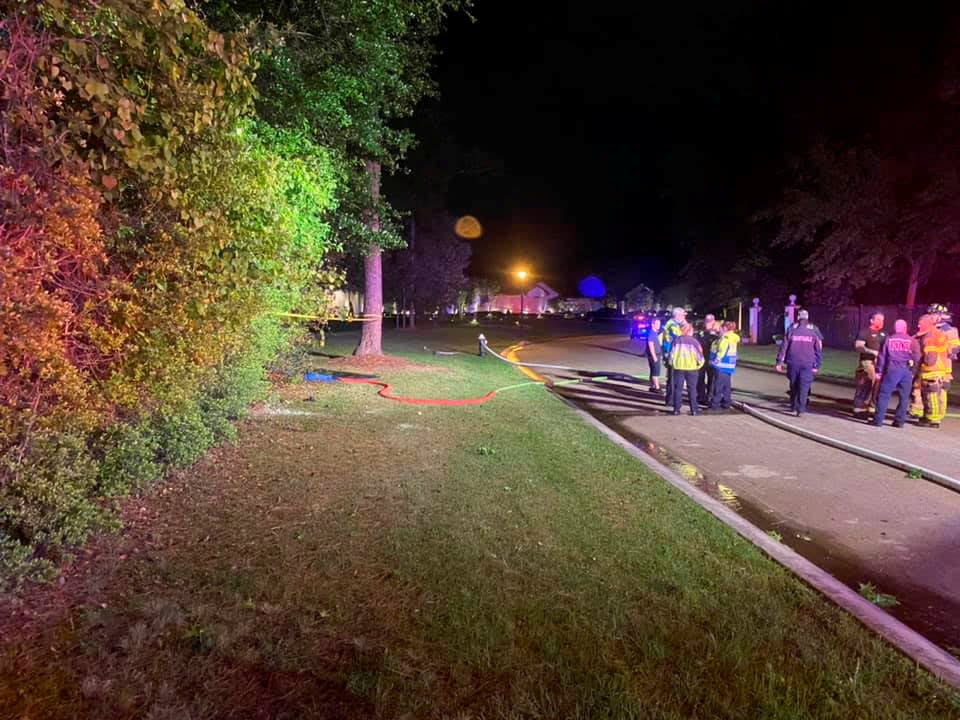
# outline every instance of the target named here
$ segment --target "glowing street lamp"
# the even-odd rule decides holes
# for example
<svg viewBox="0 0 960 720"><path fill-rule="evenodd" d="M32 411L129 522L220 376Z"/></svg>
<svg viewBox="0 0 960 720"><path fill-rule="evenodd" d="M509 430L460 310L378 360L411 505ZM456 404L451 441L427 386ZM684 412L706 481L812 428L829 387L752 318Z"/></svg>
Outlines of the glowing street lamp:
<svg viewBox="0 0 960 720"><path fill-rule="evenodd" d="M524 312L524 291L525 281L528 275L527 270L518 270L515 274L519 282L520 292L520 311L521 319Z"/></svg>

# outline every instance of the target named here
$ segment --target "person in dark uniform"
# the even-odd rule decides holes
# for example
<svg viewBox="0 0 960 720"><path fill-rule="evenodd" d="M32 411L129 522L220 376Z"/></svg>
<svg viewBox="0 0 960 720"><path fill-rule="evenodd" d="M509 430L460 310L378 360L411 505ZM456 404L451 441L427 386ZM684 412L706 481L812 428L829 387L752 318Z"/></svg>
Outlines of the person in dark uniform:
<svg viewBox="0 0 960 720"><path fill-rule="evenodd" d="M713 314L707 314L704 318L703 327L697 332L696 337L701 346L702 353L705 358L709 358L715 342L720 338L720 328ZM701 404L710 406L714 385L713 381L716 371L708 362L699 370L697 394Z"/></svg>
<svg viewBox="0 0 960 720"><path fill-rule="evenodd" d="M855 415L860 415L873 409L876 392L878 386L876 365L877 359L886 339L886 334L883 330L885 318L881 312L874 312L869 319L869 325L861 330L857 337L854 347L860 354L855 377L856 381L856 386L853 404L853 411Z"/></svg>
<svg viewBox="0 0 960 720"><path fill-rule="evenodd" d="M791 411L799 418L806 412L809 394L815 376L818 372L822 361L822 349L823 339L819 329L810 324L808 310L800 310L797 315L798 320L795 326L791 327L783 341L777 359L776 368L778 372L786 371L790 386Z"/></svg>
<svg viewBox="0 0 960 720"><path fill-rule="evenodd" d="M893 423L894 427L902 428L906 421L914 375L922 355L921 348L918 340L908 334L908 323L900 318L895 324L895 333L887 338L878 355L876 366L876 376L880 382L875 414L872 423L875 427L882 427L888 406L894 392L899 393L899 402Z"/></svg>

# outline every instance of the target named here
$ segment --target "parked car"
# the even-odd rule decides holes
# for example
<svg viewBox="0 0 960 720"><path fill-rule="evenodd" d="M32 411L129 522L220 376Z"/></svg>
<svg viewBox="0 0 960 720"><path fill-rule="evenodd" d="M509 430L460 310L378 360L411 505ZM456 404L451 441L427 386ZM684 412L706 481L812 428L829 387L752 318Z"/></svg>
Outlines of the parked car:
<svg viewBox="0 0 960 720"><path fill-rule="evenodd" d="M642 339L646 337L646 333L650 326L653 316L642 312L633 315L630 325L630 330L629 335L631 339Z"/></svg>
<svg viewBox="0 0 960 720"><path fill-rule="evenodd" d="M586 322L613 321L623 321L627 319L627 316L621 313L618 309L605 307L597 310L591 311L586 314Z"/></svg>

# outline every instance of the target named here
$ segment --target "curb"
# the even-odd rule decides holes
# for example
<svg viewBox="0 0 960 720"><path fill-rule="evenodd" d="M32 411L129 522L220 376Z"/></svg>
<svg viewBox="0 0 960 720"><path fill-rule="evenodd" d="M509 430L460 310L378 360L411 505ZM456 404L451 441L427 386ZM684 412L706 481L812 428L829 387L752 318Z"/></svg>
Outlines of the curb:
<svg viewBox="0 0 960 720"><path fill-rule="evenodd" d="M673 471L645 453L625 438L568 399L554 394L585 421L719 520L757 547L765 554L852 615L863 624L944 683L960 690L960 661L912 629L865 599L841 582L788 547L775 540L721 503L693 486Z"/></svg>

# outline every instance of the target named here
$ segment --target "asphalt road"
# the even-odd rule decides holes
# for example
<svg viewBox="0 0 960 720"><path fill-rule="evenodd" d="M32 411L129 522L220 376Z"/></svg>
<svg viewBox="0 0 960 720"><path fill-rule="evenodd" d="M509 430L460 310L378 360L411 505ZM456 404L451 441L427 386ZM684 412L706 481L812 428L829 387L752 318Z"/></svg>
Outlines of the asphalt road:
<svg viewBox="0 0 960 720"><path fill-rule="evenodd" d="M808 440L737 412L716 416L673 416L644 383L617 376L617 372L646 376L647 368L639 343L620 335L565 339L528 345L517 354L522 361L565 365L608 376L613 379L559 387L557 391L674 466L695 484L722 499L762 528L780 533L786 543L855 588L868 581L902 603L891 612L944 647L960 649L960 494L926 481L909 478L901 471ZM919 464L953 477L960 475L960 419L948 419L941 429L873 427L850 417L851 388L822 381L815 382L809 413L799 420L787 414L786 378L770 372L740 367L734 378L735 398L803 427ZM577 373L537 370L557 380L578 377Z"/></svg>

